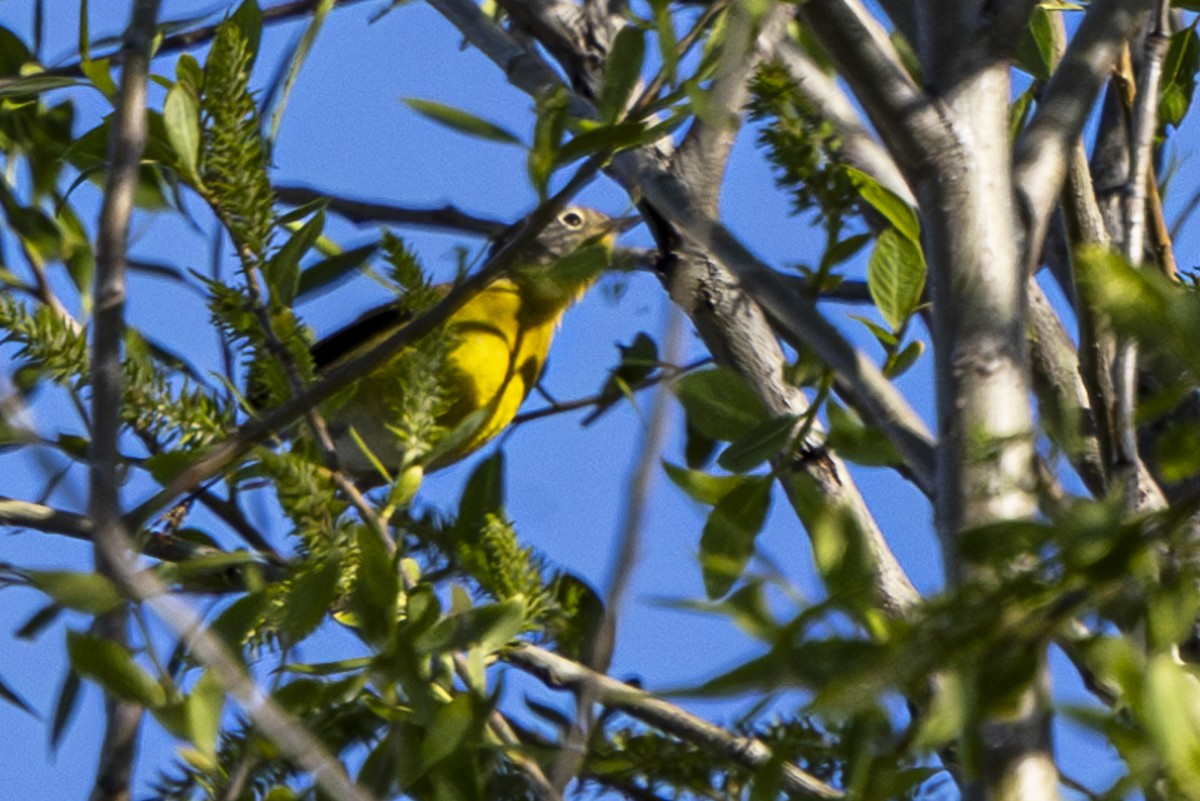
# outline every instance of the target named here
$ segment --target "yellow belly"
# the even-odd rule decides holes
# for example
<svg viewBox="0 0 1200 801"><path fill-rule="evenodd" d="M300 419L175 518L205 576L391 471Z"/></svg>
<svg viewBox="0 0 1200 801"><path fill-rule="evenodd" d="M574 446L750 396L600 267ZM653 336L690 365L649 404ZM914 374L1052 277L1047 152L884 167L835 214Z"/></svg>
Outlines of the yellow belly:
<svg viewBox="0 0 1200 801"><path fill-rule="evenodd" d="M454 431L478 410L483 410L461 443L426 468L439 468L460 460L492 440L511 423L523 402L540 377L557 323L557 317L534 321L521 317L521 298L515 285L506 279L489 285L450 317L446 323L456 339L443 380L448 383L453 404L438 422L449 431ZM395 469L405 456L387 426L387 405L382 400L383 393L396 391L394 383L386 381L387 366L360 381L353 400L335 414L339 462L353 473L373 473L370 461L347 432L352 427L373 453L388 469Z"/></svg>
<svg viewBox="0 0 1200 801"><path fill-rule="evenodd" d="M471 435L456 452L433 466L439 466L457 461L490 441L511 423L528 394L538 382L548 354L556 324L554 320L532 324L520 321L520 298L514 285L506 280L493 284L463 307L448 323L459 341L449 358L455 403L443 418L443 425L452 430L478 409L487 409L486 413Z"/></svg>

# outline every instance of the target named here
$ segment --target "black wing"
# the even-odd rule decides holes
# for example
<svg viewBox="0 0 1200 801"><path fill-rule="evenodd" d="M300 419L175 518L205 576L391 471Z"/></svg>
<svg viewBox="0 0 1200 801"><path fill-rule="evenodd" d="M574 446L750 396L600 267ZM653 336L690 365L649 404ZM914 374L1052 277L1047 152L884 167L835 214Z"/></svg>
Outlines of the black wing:
<svg viewBox="0 0 1200 801"><path fill-rule="evenodd" d="M368 312L347 326L320 340L312 347L311 352L316 369L320 372L339 360L382 335L396 329L412 319L412 315L399 309L394 305L386 305Z"/></svg>

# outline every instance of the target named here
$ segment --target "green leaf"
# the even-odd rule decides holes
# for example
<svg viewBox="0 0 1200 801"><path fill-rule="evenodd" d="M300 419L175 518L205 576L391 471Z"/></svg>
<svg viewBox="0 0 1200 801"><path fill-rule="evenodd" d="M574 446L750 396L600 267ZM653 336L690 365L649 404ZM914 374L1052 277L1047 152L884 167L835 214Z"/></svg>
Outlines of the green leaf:
<svg viewBox="0 0 1200 801"><path fill-rule="evenodd" d="M710 463L717 447L717 441L701 432L689 419L685 424L685 464L692 469L698 469L702 468Z"/></svg>
<svg viewBox="0 0 1200 801"><path fill-rule="evenodd" d="M503 510L505 490L505 465L502 450L479 463L469 478L460 497L455 525L455 536L465 542L475 542L484 528L488 515L501 514Z"/></svg>
<svg viewBox="0 0 1200 801"><path fill-rule="evenodd" d="M523 145L519 137L506 129L463 110L433 101L414 98L406 98L402 101L416 112L434 122L457 132L480 139L508 144Z"/></svg>
<svg viewBox="0 0 1200 801"><path fill-rule="evenodd" d="M296 579L287 597L280 626L281 633L290 645L301 642L319 626L330 609L337 594L339 581L341 577L341 560L334 551L322 561L315 562Z"/></svg>
<svg viewBox="0 0 1200 801"><path fill-rule="evenodd" d="M375 242L335 254L313 264L303 270L300 275L295 300L300 301L318 294L323 290L338 282L353 271L358 270L379 250L379 243Z"/></svg>
<svg viewBox="0 0 1200 801"><path fill-rule="evenodd" d="M1195 291L1167 278L1157 271L1136 269L1117 253L1102 247L1083 247L1075 254L1082 290L1091 303L1109 315L1118 332L1135 338L1150 351L1164 351L1185 363L1194 374L1200 374L1200 340L1195 335L1200 329L1200 296Z"/></svg>
<svg viewBox="0 0 1200 801"><path fill-rule="evenodd" d="M26 575L32 585L46 594L58 605L88 614L97 615L103 614L118 608L123 602L122 596L111 580L101 574L67 571L28 571Z"/></svg>
<svg viewBox="0 0 1200 801"><path fill-rule="evenodd" d="M1011 106L1009 116L1009 132L1010 142L1015 142L1024 127L1033 105L1038 85L1034 84L1016 98Z"/></svg>
<svg viewBox="0 0 1200 801"><path fill-rule="evenodd" d="M674 28L674 20L671 12L669 0L650 0L650 6L652 11L657 44L664 77L669 85L674 86L676 82L678 61L680 56L678 43Z"/></svg>
<svg viewBox="0 0 1200 801"><path fill-rule="evenodd" d="M163 117L168 138L178 158L183 175L192 180L198 180L198 164L201 142L199 107L198 101L189 89L176 82L168 92L164 105Z"/></svg>
<svg viewBox="0 0 1200 801"><path fill-rule="evenodd" d="M611 369L599 395L603 399L597 403L594 411L585 418L582 424L587 427L617 403L618 399L624 398L635 404L631 387L649 378L659 366L660 362L656 341L643 332L639 332L630 345L618 344L616 346L621 355L620 362L617 366Z"/></svg>
<svg viewBox="0 0 1200 801"><path fill-rule="evenodd" d="M873 237L869 232L850 236L830 246L822 256L818 271L824 273L856 255Z"/></svg>
<svg viewBox="0 0 1200 801"><path fill-rule="evenodd" d="M621 118L639 80L645 53L645 33L639 28L628 24L617 33L605 62L603 82L598 103L598 112L603 123L614 123Z"/></svg>
<svg viewBox="0 0 1200 801"><path fill-rule="evenodd" d="M1052 22L1046 9L1037 6L1034 10L1024 34L1018 45L1016 56L1017 66L1039 81L1049 80L1055 65Z"/></svg>
<svg viewBox="0 0 1200 801"><path fill-rule="evenodd" d="M1176 663L1169 653L1161 653L1153 658L1148 668L1144 706L1141 717L1173 783L1182 788L1195 788L1200 786L1200 695L1195 678L1188 673L1184 666Z"/></svg>
<svg viewBox="0 0 1200 801"><path fill-rule="evenodd" d="M397 566L377 534L365 525L357 531L356 538L359 558L355 583L352 593L353 608L361 623L364 635L368 641L378 642L386 639L394 627L397 619L400 587Z"/></svg>
<svg viewBox="0 0 1200 801"><path fill-rule="evenodd" d="M545 200L549 180L558 162L557 154L566 128L569 104L566 88L559 86L539 94L536 101L537 115L534 130L533 144L528 155L527 168L530 179L540 198Z"/></svg>
<svg viewBox="0 0 1200 801"><path fill-rule="evenodd" d="M663 466L670 480L694 500L713 507L735 488L744 482L741 476L716 476L697 470L681 467L664 461Z"/></svg>
<svg viewBox="0 0 1200 801"><path fill-rule="evenodd" d="M213 622L211 626L212 631L223 639L234 654L241 654L240 647L250 634L262 625L262 621L271 604L271 600L264 591L249 593L230 604Z"/></svg>
<svg viewBox="0 0 1200 801"><path fill-rule="evenodd" d="M197 59L188 52L180 55L176 63L176 82L190 89L197 96L204 86L204 69Z"/></svg>
<svg viewBox="0 0 1200 801"><path fill-rule="evenodd" d="M177 451L164 451L148 457L143 464L153 478L162 485L166 485L194 462L199 455L196 450L181 450Z"/></svg>
<svg viewBox="0 0 1200 801"><path fill-rule="evenodd" d="M460 693L452 698L450 702L438 707L428 727L427 736L422 739L418 772L423 773L452 754L461 747L471 733L479 731L484 720L472 696L467 693Z"/></svg>
<svg viewBox="0 0 1200 801"><path fill-rule="evenodd" d="M289 238L287 242L264 264L263 275L271 294L272 300L285 306L289 306L293 303L299 286L300 272L300 260L313 246L320 236L325 224L325 212L321 209L307 222Z"/></svg>
<svg viewBox="0 0 1200 801"><path fill-rule="evenodd" d="M894 379L900 376L909 369L924 352L926 344L920 340L915 340L901 350L890 355L884 368L885 375L890 379Z"/></svg>
<svg viewBox="0 0 1200 801"><path fill-rule="evenodd" d="M1191 26L1172 35L1167 52L1164 57L1162 80L1158 110L1158 120L1160 128L1168 126L1178 128L1191 105L1195 91L1197 72L1200 68L1200 42L1194 22Z"/></svg>
<svg viewBox="0 0 1200 801"><path fill-rule="evenodd" d="M717 459L718 465L732 473L746 473L789 447L795 434L798 417L794 415L783 415L765 421L756 426L732 443Z"/></svg>
<svg viewBox="0 0 1200 801"><path fill-rule="evenodd" d="M413 647L419 653L425 653L478 649L485 654L489 655L508 643L520 633L525 623L526 607L524 599L518 596L493 604L476 607L465 612L444 617L414 640Z"/></svg>
<svg viewBox="0 0 1200 801"><path fill-rule="evenodd" d="M263 14L256 0L245 0L231 16L230 20L239 28L246 42L248 52L253 56L257 55L259 48L263 26Z"/></svg>
<svg viewBox="0 0 1200 801"><path fill-rule="evenodd" d="M118 643L96 635L74 631L67 631L68 654L72 668L82 676L93 680L108 692L121 699L132 701L154 708L163 706L166 702L166 692L158 682L135 663L129 651Z"/></svg>
<svg viewBox="0 0 1200 801"><path fill-rule="evenodd" d="M0 88L0 98L10 98L14 99L31 97L47 92L70 87L87 85L77 79L63 76L41 75L34 75L20 78Z"/></svg>
<svg viewBox="0 0 1200 801"><path fill-rule="evenodd" d="M829 402L826 407L830 429L827 444L842 457L854 463L870 466L890 466L902 463L892 444L876 429L867 427L854 413L833 402Z"/></svg>
<svg viewBox="0 0 1200 801"><path fill-rule="evenodd" d="M11 77L18 76L23 66L33 58L31 51L17 35L7 28L0 26L0 75Z"/></svg>
<svg viewBox="0 0 1200 801"><path fill-rule="evenodd" d="M651 140L658 138L658 134L649 132L643 121L626 121L593 128L577 135L563 145L556 155L556 164L563 165L583 157L601 153L609 155L644 144Z"/></svg>
<svg viewBox="0 0 1200 801"><path fill-rule="evenodd" d="M754 542L765 521L770 502L772 481L767 477L747 477L715 506L705 523L700 542L700 558L706 594L711 599L719 598L727 593L740 577L754 552Z"/></svg>
<svg viewBox="0 0 1200 801"><path fill-rule="evenodd" d="M225 692L219 678L213 670L206 670L195 684L183 703L184 717L187 738L190 743L203 753L211 756L216 754L217 739L221 729L221 718L225 701Z"/></svg>
<svg viewBox="0 0 1200 801"><path fill-rule="evenodd" d="M676 381L672 389L687 413L688 423L711 439L733 442L769 418L767 411L759 398L737 374L730 370L718 367L713 369L693 372Z"/></svg>
<svg viewBox="0 0 1200 801"><path fill-rule="evenodd" d="M920 225L916 210L897 194L879 184L873 177L853 167L844 167L861 198L887 219L898 232L913 243L920 243Z"/></svg>
<svg viewBox="0 0 1200 801"><path fill-rule="evenodd" d="M108 58L95 60L87 59L80 62L80 70L105 97L112 101L117 95L117 86L112 77L110 61Z"/></svg>
<svg viewBox="0 0 1200 801"><path fill-rule="evenodd" d="M895 229L887 229L880 234L869 261L867 279L869 292L881 314L894 331L899 331L920 304L926 278L926 266L920 247L912 240L899 235Z"/></svg>

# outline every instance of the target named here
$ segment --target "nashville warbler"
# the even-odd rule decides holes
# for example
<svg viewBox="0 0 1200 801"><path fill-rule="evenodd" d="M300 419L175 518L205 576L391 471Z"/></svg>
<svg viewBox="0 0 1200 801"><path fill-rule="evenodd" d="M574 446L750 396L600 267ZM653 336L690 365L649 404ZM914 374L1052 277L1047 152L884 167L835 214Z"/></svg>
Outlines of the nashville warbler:
<svg viewBox="0 0 1200 801"><path fill-rule="evenodd" d="M378 466L403 471L417 465L427 472L457 462L491 441L511 423L523 401L539 380L556 330L565 311L587 291L610 261L615 235L629 224L588 208L575 206L564 209L513 262L504 275L485 287L445 320L443 333L450 335L442 366L432 379L443 402L434 417L445 441L414 447L408 420L396 420L410 376L402 367L408 349L356 382L341 403L328 414L340 466L355 475L379 475ZM317 343L311 350L317 371L327 370L404 325L411 316L391 304L374 310ZM440 294L450 291L448 286L438 286ZM409 347L421 348L423 340Z"/></svg>

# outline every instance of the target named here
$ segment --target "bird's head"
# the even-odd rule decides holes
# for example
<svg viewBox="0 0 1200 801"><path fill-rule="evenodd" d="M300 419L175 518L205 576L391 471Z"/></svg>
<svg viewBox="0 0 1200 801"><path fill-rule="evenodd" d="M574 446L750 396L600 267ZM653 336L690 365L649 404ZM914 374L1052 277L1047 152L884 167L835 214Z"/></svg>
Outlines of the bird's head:
<svg viewBox="0 0 1200 801"><path fill-rule="evenodd" d="M594 209L581 206L570 206L563 209L543 230L509 270L510 277L522 288L522 295L536 307L560 311L580 297L610 263L614 241L619 233L632 226L630 220L611 217Z"/></svg>

